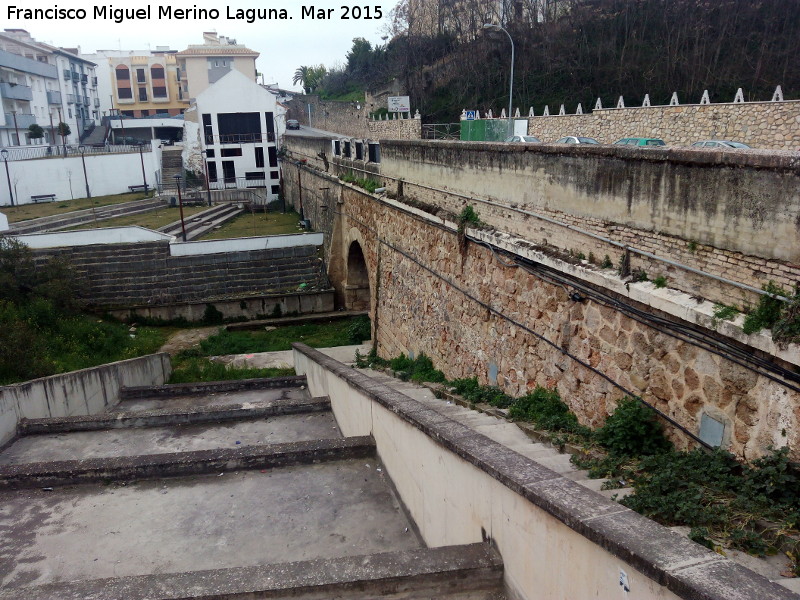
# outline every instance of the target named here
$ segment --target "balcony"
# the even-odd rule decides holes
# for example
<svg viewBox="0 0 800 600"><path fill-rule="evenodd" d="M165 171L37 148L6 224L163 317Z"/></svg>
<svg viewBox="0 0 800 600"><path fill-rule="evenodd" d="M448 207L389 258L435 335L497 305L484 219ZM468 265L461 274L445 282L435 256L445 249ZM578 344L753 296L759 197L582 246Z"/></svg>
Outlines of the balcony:
<svg viewBox="0 0 800 600"><path fill-rule="evenodd" d="M66 95L67 99L67 103L71 104L75 104L77 101L77 96L73 94L68 94Z"/></svg>
<svg viewBox="0 0 800 600"><path fill-rule="evenodd" d="M0 50L0 67L6 67L27 73L54 79L58 77L58 69L53 65L24 57L19 55L13 54L4 50Z"/></svg>
<svg viewBox="0 0 800 600"><path fill-rule="evenodd" d="M60 105L62 100L60 91L47 91L47 98L49 104L55 104Z"/></svg>
<svg viewBox="0 0 800 600"><path fill-rule="evenodd" d="M84 106L90 106L90 100L88 96L84 96L83 98L83 102Z"/></svg>
<svg viewBox="0 0 800 600"><path fill-rule="evenodd" d="M72 79L74 82L78 82L80 79L80 73L73 71L71 72L72 78Z"/></svg>
<svg viewBox="0 0 800 600"><path fill-rule="evenodd" d="M95 108L99 108L100 104L100 102L99 98L94 98L94 106Z"/></svg>
<svg viewBox="0 0 800 600"><path fill-rule="evenodd" d="M92 77L92 81L91 85L96 88L98 84L98 78L96 77Z"/></svg>
<svg viewBox="0 0 800 600"><path fill-rule="evenodd" d="M5 113L6 128L10 129L14 129L15 127L20 130L26 130L31 125L36 123L36 119L35 115L18 113L15 115L11 113Z"/></svg>
<svg viewBox="0 0 800 600"><path fill-rule="evenodd" d="M84 74L81 74L81 83L85 85L88 84L88 75Z"/></svg>
<svg viewBox="0 0 800 600"><path fill-rule="evenodd" d="M2 82L0 85L0 95L4 98L13 100L32 101L32 89L28 86L20 84L14 84L6 82Z"/></svg>
<svg viewBox="0 0 800 600"><path fill-rule="evenodd" d="M63 74L65 82L66 81L70 81L71 79L71 71L68 69L64 69Z"/></svg>

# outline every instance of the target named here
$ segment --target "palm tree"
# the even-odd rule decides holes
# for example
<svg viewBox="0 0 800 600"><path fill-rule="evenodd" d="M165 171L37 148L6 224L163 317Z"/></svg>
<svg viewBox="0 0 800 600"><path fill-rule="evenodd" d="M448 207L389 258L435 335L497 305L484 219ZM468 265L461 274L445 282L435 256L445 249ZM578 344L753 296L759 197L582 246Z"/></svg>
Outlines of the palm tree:
<svg viewBox="0 0 800 600"><path fill-rule="evenodd" d="M300 83L306 94L312 93L319 85L327 73L327 70L324 65L319 65L317 66L302 66L296 69L293 79L293 84L297 84Z"/></svg>

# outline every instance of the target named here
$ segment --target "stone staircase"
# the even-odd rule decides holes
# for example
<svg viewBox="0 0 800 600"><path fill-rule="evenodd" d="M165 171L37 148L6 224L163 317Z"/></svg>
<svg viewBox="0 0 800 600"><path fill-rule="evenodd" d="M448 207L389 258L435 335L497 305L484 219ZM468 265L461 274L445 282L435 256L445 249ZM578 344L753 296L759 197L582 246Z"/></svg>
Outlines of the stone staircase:
<svg viewBox="0 0 800 600"><path fill-rule="evenodd" d="M107 129L106 125L95 126L93 123L90 131L82 137L81 142L82 144L91 146L98 145L102 145L106 142Z"/></svg>
<svg viewBox="0 0 800 600"><path fill-rule="evenodd" d="M243 208L236 204L220 204L185 219L185 225L187 241L198 238L226 222L235 218L244 212ZM180 220L158 229L159 232L175 236L180 239L182 232L182 226Z"/></svg>
<svg viewBox="0 0 800 600"><path fill-rule="evenodd" d="M121 403L105 414L22 421L19 437L0 454L0 599L59 600L236 598L377 599L503 600L503 565L493 545L483 543L427 549L397 498L370 437L342 437L326 398L310 398L303 377L283 378L123 389Z"/></svg>
<svg viewBox="0 0 800 600"><path fill-rule="evenodd" d="M184 177L184 170L182 160L182 147L162 147L161 166L161 182L164 187L168 188L176 186L174 177L177 175Z"/></svg>
<svg viewBox="0 0 800 600"><path fill-rule="evenodd" d="M22 221L10 224L11 231L16 234L23 234L50 231L55 231L79 225L92 223L96 220L100 221L120 216L132 215L147 212L166 207L164 202L161 198L156 197L82 210Z"/></svg>

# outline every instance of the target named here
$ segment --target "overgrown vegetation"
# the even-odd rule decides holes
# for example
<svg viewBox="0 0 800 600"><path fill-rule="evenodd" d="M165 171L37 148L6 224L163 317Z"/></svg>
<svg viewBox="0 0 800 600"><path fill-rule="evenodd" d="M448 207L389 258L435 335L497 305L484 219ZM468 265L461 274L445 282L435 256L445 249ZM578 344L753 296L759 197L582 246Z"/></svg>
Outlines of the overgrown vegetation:
<svg viewBox="0 0 800 600"><path fill-rule="evenodd" d="M354 340L354 337L362 335L365 329L369 332L369 320L365 317L356 317L349 319L339 319L324 323L310 323L295 325L285 325L269 331L223 331L202 341L199 346L200 355L209 356L290 350L293 342L302 342L312 347L327 347L348 345L361 342L371 336L368 332L366 338ZM364 319L368 322L365 328Z"/></svg>
<svg viewBox="0 0 800 600"><path fill-rule="evenodd" d="M698 449L686 452L674 450L654 412L636 398L623 398L603 426L593 431L581 425L555 389L539 387L519 398L512 398L496 387L480 385L476 377L447 381L442 372L435 369L429 357L421 354L413 360L404 355L388 360L380 358L373 349L367 356L356 353L357 367L387 367L400 372L401 377L419 381L441 382L470 402L508 408L510 418L533 422L538 430L545 430L556 446L568 441L582 445L583 453L573 456L573 461L579 468L588 469L591 477L611 478L605 488L631 487L635 492L622 499L621 503L667 526L682 525L691 527L690 538L711 548L732 547L757 555L785 552L799 576L800 538L800 474L788 458L788 448L778 449L749 465L740 463L727 451Z"/></svg>
<svg viewBox="0 0 800 600"><path fill-rule="evenodd" d="M358 178L350 171L339 176L339 179L347 183L351 183L366 190L370 193L374 193L381 185L379 181L369 178Z"/></svg>
<svg viewBox="0 0 800 600"><path fill-rule="evenodd" d="M276 377L294 375L295 371L291 368L266 368L232 367L200 357L196 351L190 350L178 354L173 360L173 369L169 383L180 383L203 382Z"/></svg>
<svg viewBox="0 0 800 600"><path fill-rule="evenodd" d="M143 328L130 332L126 325L81 313L75 296L77 281L75 275L65 262L52 260L37 266L29 249L14 239L0 236L0 384L7 384L89 367L155 352L164 342L165 334L158 330Z"/></svg>

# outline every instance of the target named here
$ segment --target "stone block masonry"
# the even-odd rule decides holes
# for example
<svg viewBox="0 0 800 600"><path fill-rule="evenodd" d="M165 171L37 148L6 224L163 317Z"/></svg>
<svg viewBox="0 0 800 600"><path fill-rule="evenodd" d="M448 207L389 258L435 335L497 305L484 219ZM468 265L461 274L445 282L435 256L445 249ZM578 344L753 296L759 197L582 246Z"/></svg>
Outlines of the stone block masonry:
<svg viewBox="0 0 800 600"><path fill-rule="evenodd" d="M303 283L307 289L326 289L328 285L323 265L315 246L243 251L204 255L174 257L170 255L169 242L132 243L62 248L34 251L37 262L53 256L65 259L76 270L79 280L79 297L91 305L104 308L125 307L136 305L155 305L242 297L295 290Z"/></svg>
<svg viewBox="0 0 800 600"><path fill-rule="evenodd" d="M477 376L482 384L495 384L511 395L521 395L539 385L555 388L584 425L600 426L624 394L592 369L599 371L624 388L638 395L697 435L704 413L723 421L730 435L731 451L750 460L774 447L800 445L800 394L724 356L668 334L656 322L635 320L609 306L590 300L575 302L565 289L524 270L502 264L489 249L469 242L462 252L454 228L438 219L391 201L383 201L345 183L329 193L337 199L338 218L332 223L331 266L339 264L355 240L361 245L369 273L371 312L379 354L383 357L425 352L449 379ZM337 185L331 177L302 167L304 185L318 188ZM667 319L675 318L628 298L620 298L642 312ZM549 345L519 326L521 324L553 343ZM567 356L565 351L587 364L589 369ZM290 164L288 178L296 177L295 166ZM685 445L687 440L674 435L677 444Z"/></svg>
<svg viewBox="0 0 800 600"><path fill-rule="evenodd" d="M794 150L800 149L800 100L777 102L760 102L639 107L596 110L590 114L543 116L528 118L528 133L550 143L566 135L577 135L593 137L603 143L612 143L624 137L655 137L663 139L668 145L689 146L696 141L711 139L722 139L743 142L755 148Z"/></svg>

